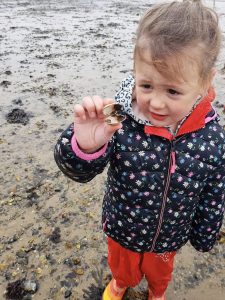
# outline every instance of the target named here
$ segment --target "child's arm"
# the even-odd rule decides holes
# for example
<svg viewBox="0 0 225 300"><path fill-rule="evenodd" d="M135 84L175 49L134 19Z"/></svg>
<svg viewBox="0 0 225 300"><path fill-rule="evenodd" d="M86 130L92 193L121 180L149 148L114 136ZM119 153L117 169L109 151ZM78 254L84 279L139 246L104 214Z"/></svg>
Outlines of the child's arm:
<svg viewBox="0 0 225 300"><path fill-rule="evenodd" d="M190 237L190 241L194 248L199 251L204 252L211 250L215 243L223 220L225 199L225 160L224 160L221 167L213 174L211 175L205 188L200 197L200 201L196 211L192 226L192 231Z"/></svg>
<svg viewBox="0 0 225 300"><path fill-rule="evenodd" d="M58 166L63 173L72 179L79 182L87 182L94 178L95 176L103 171L109 160L113 149L113 134L123 126L120 124L113 126L107 124L104 120L103 109L105 105L113 102L113 99L103 99L97 96L93 97L88 97L84 98L81 104L75 105L74 112L74 122L60 137L56 145L54 154L55 160Z"/></svg>
<svg viewBox="0 0 225 300"><path fill-rule="evenodd" d="M113 138L109 141L107 145L96 152L97 154L96 158L87 160L86 158L80 158L74 151L72 145L72 140L75 138L74 133L74 125L71 123L70 127L65 130L59 138L55 147L54 156L56 162L60 170L67 176L73 180L79 182L83 183L92 180L95 176L103 171L109 160L112 152L114 143L113 142ZM85 155L85 153L82 154Z"/></svg>

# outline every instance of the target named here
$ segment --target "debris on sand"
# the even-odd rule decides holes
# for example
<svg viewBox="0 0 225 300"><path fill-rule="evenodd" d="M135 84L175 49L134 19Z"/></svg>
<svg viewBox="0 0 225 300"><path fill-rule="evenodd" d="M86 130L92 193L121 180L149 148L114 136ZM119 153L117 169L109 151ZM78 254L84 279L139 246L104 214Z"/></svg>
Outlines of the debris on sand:
<svg viewBox="0 0 225 300"><path fill-rule="evenodd" d="M53 242L53 243L57 243L61 242L61 238L60 229L59 227L56 227L53 231L51 235L49 236L49 240Z"/></svg>
<svg viewBox="0 0 225 300"><path fill-rule="evenodd" d="M50 104L50 108L54 113L58 113L61 112L61 109L58 105Z"/></svg>
<svg viewBox="0 0 225 300"><path fill-rule="evenodd" d="M0 140L1 156L0 191L0 300L100 300L104 289L112 278L107 262L107 238L102 230L101 220L102 200L105 192L108 167L100 174L87 183L76 182L63 175L54 160L54 148L57 140L62 133L74 121L73 107L86 96L99 94L103 98L113 97L123 79L133 72L132 50L139 16L157 0L137 0L133 1L101 0L88 1L54 0L6 0L0 2L0 11L4 11L0 18L0 26L5 29L0 33L1 50L0 55L1 66L0 79ZM225 263L225 219L215 246L210 252L198 254L189 243L177 253L173 279L167 293L168 299L178 300L191 299L210 299L225 300ZM217 96L212 104L218 112L221 125L225 128L225 45L223 45L220 57L216 65L218 71L213 84L216 88ZM144 278L137 287L127 289L124 300L148 300L148 282ZM225 1L218 1L217 6L222 17L223 42L225 42L225 20L222 15L225 11Z"/></svg>
<svg viewBox="0 0 225 300"><path fill-rule="evenodd" d="M25 125L29 122L29 118L28 114L22 109L16 108L14 109L10 112L7 114L6 118L8 123L19 123Z"/></svg>
<svg viewBox="0 0 225 300"><path fill-rule="evenodd" d="M12 101L13 104L21 106L23 105L22 100L19 98L15 99Z"/></svg>
<svg viewBox="0 0 225 300"><path fill-rule="evenodd" d="M2 86L6 88L10 85L11 85L11 82L6 80L3 80L0 84L0 86Z"/></svg>
<svg viewBox="0 0 225 300"><path fill-rule="evenodd" d="M83 289L83 299L88 299L86 300L93 299L101 299L104 289L98 287L93 284L87 289Z"/></svg>
<svg viewBox="0 0 225 300"><path fill-rule="evenodd" d="M14 282L8 283L8 285L6 291L6 299L23 300L26 295L29 294L35 294L38 289L38 284L34 281L23 279L21 279Z"/></svg>
<svg viewBox="0 0 225 300"><path fill-rule="evenodd" d="M218 235L218 236L217 240L219 244L225 244L225 229L221 229Z"/></svg>

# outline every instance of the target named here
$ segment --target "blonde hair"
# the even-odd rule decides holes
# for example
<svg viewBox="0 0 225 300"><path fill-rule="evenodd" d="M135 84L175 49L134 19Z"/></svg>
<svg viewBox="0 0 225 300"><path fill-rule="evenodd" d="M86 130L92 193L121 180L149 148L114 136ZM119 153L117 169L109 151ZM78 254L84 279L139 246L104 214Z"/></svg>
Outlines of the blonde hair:
<svg viewBox="0 0 225 300"><path fill-rule="evenodd" d="M165 76L170 78L177 79L181 76L183 76L184 64L188 58L193 67L197 64L200 78L202 83L208 79L208 75L215 64L220 49L221 39L221 34L218 23L218 17L215 11L203 5L201 0L185 0L181 2L176 1L157 5L147 11L140 21L137 31L136 41L134 53L134 59L137 55L144 59L147 50L147 57L150 57L150 61L159 72Z"/></svg>

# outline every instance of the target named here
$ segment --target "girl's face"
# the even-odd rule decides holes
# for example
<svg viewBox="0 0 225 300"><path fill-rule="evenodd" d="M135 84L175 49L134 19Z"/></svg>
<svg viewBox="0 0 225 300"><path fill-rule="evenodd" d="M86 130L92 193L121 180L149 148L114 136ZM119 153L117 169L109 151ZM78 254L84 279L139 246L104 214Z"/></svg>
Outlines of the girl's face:
<svg viewBox="0 0 225 300"><path fill-rule="evenodd" d="M196 68L189 68L188 62L185 71L185 75L186 81L175 82L164 77L160 74L154 66L142 59L137 55L135 62L135 94L136 102L134 102L134 112L142 119L149 120L151 124L159 127L166 126L170 126L175 132L177 125L191 110L196 101L205 94L204 89L199 84L199 76Z"/></svg>

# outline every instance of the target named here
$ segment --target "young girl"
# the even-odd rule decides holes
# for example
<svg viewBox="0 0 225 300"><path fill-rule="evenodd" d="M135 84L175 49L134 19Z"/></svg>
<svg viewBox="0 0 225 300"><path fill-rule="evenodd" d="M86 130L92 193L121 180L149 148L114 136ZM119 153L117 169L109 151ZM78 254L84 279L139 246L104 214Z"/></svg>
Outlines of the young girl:
<svg viewBox="0 0 225 300"><path fill-rule="evenodd" d="M138 285L143 276L147 279L149 288L149 299L165 299L165 292L172 275L174 257L177 250L189 241L199 251L204 252L212 249L222 223L224 210L225 188L225 145L224 132L218 122L219 118L211 104L215 96L212 82L215 72L214 66L220 47L220 34L216 12L202 5L201 0L189 1L166 3L152 7L140 21L134 52L134 73L125 80L116 96L116 102L123 105L126 115L125 122L113 125L106 122L103 108L108 104L113 103L113 99L103 99L98 96L88 97L74 107L74 123L61 136L55 148L55 159L61 171L74 180L80 182L87 182L103 171L109 162L107 186L104 198L102 219L103 229L108 238L108 261L113 277L103 294L102 300L121 300L127 287Z"/></svg>

